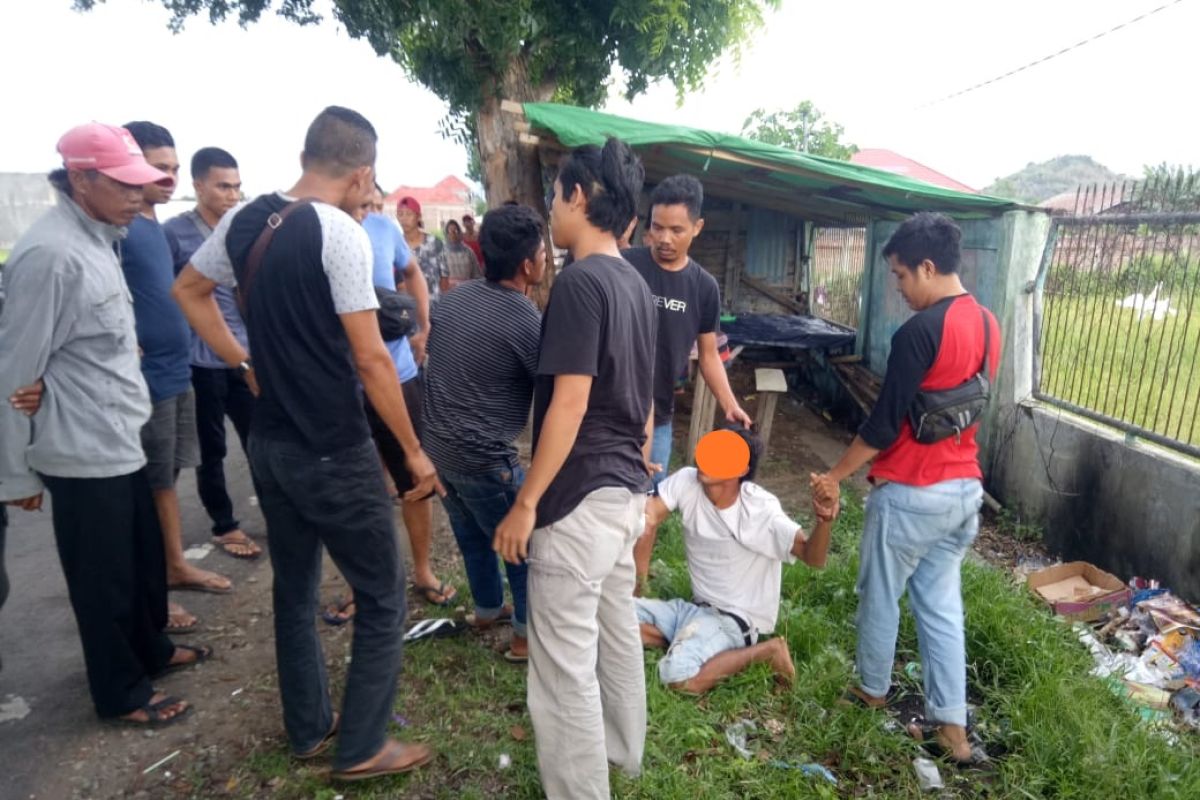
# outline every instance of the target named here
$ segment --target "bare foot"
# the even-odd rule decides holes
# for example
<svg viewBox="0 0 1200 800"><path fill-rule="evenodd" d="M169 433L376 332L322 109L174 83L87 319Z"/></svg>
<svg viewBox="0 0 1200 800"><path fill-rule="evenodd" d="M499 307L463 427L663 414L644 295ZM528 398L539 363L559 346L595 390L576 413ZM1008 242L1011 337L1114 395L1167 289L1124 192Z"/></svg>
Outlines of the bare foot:
<svg viewBox="0 0 1200 800"><path fill-rule="evenodd" d="M214 544L221 548L225 553L236 558L253 559L261 555L262 548L240 529L234 529L218 536L213 537Z"/></svg>
<svg viewBox="0 0 1200 800"><path fill-rule="evenodd" d="M770 641L771 657L769 662L778 682L786 686L790 686L794 684L796 676L796 671L789 652L786 642L783 638L775 638Z"/></svg>
<svg viewBox="0 0 1200 800"><path fill-rule="evenodd" d="M162 692L155 692L145 708L141 708L119 718L137 723L148 724L166 722L186 712L190 706L188 702L183 700L163 705L168 696Z"/></svg>
<svg viewBox="0 0 1200 800"><path fill-rule="evenodd" d="M168 634L174 633L189 632L198 624L198 619L179 604L174 602L168 602L168 619L166 630Z"/></svg>
<svg viewBox="0 0 1200 800"><path fill-rule="evenodd" d="M221 575L186 564L176 569L168 569L168 587L172 589L187 589L223 593L232 591L232 581Z"/></svg>

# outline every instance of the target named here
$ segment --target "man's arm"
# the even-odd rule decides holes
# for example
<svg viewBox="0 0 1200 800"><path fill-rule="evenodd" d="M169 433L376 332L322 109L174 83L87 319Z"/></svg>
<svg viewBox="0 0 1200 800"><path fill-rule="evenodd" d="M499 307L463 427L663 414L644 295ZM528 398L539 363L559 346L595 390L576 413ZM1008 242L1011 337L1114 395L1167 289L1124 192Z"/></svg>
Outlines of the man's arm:
<svg viewBox="0 0 1200 800"><path fill-rule="evenodd" d="M172 288L172 294L193 329L202 340L224 361L232 368L248 360L250 356L233 334L221 313L213 292L218 284L201 273L189 262L181 271ZM248 385L257 397L259 389L251 369L245 376Z"/></svg>
<svg viewBox="0 0 1200 800"><path fill-rule="evenodd" d="M561 469L573 447L588 406L593 377L589 375L555 375L552 398L541 428L532 463L511 510L496 529L493 547L507 562L517 564L526 558L528 541L534 526L538 502Z"/></svg>
<svg viewBox="0 0 1200 800"><path fill-rule="evenodd" d="M791 551L792 555L811 567L819 569L823 568L826 564L833 520L820 518L814 527L811 536L806 538L802 529L797 530Z"/></svg>
<svg viewBox="0 0 1200 800"><path fill-rule="evenodd" d="M668 466L664 464L655 464L651 462L651 456L653 449L653 440L655 428L654 421L654 407L652 401L645 428L645 440L643 446L643 458L648 474L652 477L657 473L661 472Z"/></svg>
<svg viewBox="0 0 1200 800"><path fill-rule="evenodd" d="M372 309L338 315L347 335L358 374L371 405L395 436L404 451L406 463L414 479L414 488L404 495L407 500L423 499L434 491L444 497L445 491L437 477L433 464L421 448L405 403L395 365L381 337L376 311Z"/></svg>
<svg viewBox="0 0 1200 800"><path fill-rule="evenodd" d="M727 420L750 427L753 421L739 404L730 386L727 372L720 359L715 332L698 334L697 345L699 369L706 383L716 398Z"/></svg>
<svg viewBox="0 0 1200 800"><path fill-rule="evenodd" d="M426 354L425 349L430 328L429 294L427 282L416 258L410 256L404 268L404 283L406 292L413 297L416 304L416 313L419 330L415 333L409 336L409 342L412 349L415 362L419 365L424 363Z"/></svg>

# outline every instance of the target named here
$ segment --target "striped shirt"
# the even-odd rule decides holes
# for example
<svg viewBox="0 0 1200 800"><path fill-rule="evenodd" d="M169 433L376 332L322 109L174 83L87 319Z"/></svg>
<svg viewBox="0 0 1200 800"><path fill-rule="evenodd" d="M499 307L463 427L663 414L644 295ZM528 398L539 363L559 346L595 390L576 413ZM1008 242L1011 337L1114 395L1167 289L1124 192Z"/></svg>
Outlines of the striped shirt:
<svg viewBox="0 0 1200 800"><path fill-rule="evenodd" d="M538 362L541 316L534 304L521 293L493 282L480 279L466 282L444 296L433 310L427 352L422 446L438 469L463 474L509 468L517 462L514 442L527 424Z"/></svg>

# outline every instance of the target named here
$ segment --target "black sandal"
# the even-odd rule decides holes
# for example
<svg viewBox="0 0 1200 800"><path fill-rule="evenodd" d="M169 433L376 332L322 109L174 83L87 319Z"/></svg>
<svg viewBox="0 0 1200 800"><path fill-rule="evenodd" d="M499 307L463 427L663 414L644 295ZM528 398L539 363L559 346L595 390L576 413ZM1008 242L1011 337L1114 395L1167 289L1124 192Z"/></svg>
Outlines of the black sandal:
<svg viewBox="0 0 1200 800"><path fill-rule="evenodd" d="M185 706L183 710L170 717L163 717L162 712L165 708L185 701L173 696L167 696L157 702L149 702L130 713L141 711L145 712L147 716L146 720L131 719L124 716L106 719L108 724L146 728L160 728L174 724L190 714L192 708L190 704Z"/></svg>
<svg viewBox="0 0 1200 800"><path fill-rule="evenodd" d="M196 646L184 644L175 644L176 650L184 650L189 651L195 654L195 658L191 660L174 664L169 664L153 677L159 677L174 672L193 667L206 661L213 655L213 648L206 645Z"/></svg>

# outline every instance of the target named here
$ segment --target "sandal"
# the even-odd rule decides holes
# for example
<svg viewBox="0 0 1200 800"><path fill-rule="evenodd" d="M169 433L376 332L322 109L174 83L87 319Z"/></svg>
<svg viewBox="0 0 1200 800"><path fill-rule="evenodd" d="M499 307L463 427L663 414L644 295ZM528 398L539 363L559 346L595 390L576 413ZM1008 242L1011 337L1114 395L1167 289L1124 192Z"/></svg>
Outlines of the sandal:
<svg viewBox="0 0 1200 800"><path fill-rule="evenodd" d="M410 643L431 638L449 638L461 634L465 629L465 625L449 618L432 618L422 620L411 627L404 635L403 642Z"/></svg>
<svg viewBox="0 0 1200 800"><path fill-rule="evenodd" d="M187 612L183 612L183 614L168 614L168 621L163 631L169 635L184 635L193 632L199 628L199 619ZM181 624L175 624L174 619L180 616L190 617L191 621Z"/></svg>
<svg viewBox="0 0 1200 800"><path fill-rule="evenodd" d="M501 608L499 612L495 617L480 619L476 613L468 613L465 617L466 623L476 630L487 630L498 625L509 624L512 622L514 610L511 605L506 605Z"/></svg>
<svg viewBox="0 0 1200 800"><path fill-rule="evenodd" d="M410 744L394 740L388 740L381 751L368 762L368 766L361 766L346 770L336 770L330 773L331 777L336 780L350 782L366 780L373 778L406 773L426 764L434 758L433 750L422 744Z"/></svg>
<svg viewBox="0 0 1200 800"><path fill-rule="evenodd" d="M159 728L171 725L181 720L191 712L192 707L184 701L174 696L167 696L156 702L147 701L146 704L130 713L135 713L142 710L147 716L146 720L131 719L125 716L106 719L105 722L115 725L149 728ZM184 702L184 708L177 713L169 717L164 717L163 712L169 707Z"/></svg>
<svg viewBox="0 0 1200 800"><path fill-rule="evenodd" d="M457 596L457 592L454 587L447 584L443 580L439 586L413 584L413 589L422 595L427 603L440 607L446 607L451 605ZM439 596L443 599L439 601L434 598Z"/></svg>
<svg viewBox="0 0 1200 800"><path fill-rule="evenodd" d="M319 743L309 750L302 753L296 753L292 756L299 760L310 760L319 756L328 750L335 739L339 729L340 723L340 716L338 712L334 712L332 724L329 730Z"/></svg>
<svg viewBox="0 0 1200 800"><path fill-rule="evenodd" d="M169 584L167 588L171 591L190 591L223 595L232 593L233 589L232 585L222 587L211 582L213 578L218 579L221 577L213 573L211 579L197 581Z"/></svg>
<svg viewBox="0 0 1200 800"><path fill-rule="evenodd" d="M261 547L242 531L240 537L226 538L232 531L225 534L212 536L212 544L231 557L244 560L256 560L263 554Z"/></svg>
<svg viewBox="0 0 1200 800"><path fill-rule="evenodd" d="M337 628L353 620L355 612L350 610L356 605L352 595L348 597L344 596L338 599L334 605L327 608L322 614L322 620L326 623Z"/></svg>
<svg viewBox="0 0 1200 800"><path fill-rule="evenodd" d="M972 741L974 737L971 729L967 729L968 743L971 747L971 755L966 759L959 759L936 738L941 724L918 718L908 724L905 730L933 758L943 759L955 766L962 768L980 767L988 764L992 761L978 741Z"/></svg>
<svg viewBox="0 0 1200 800"><path fill-rule="evenodd" d="M206 645L196 646L184 644L175 644L176 651L181 650L188 651L194 654L193 658L189 660L168 665L157 673L154 677L158 677L192 667L203 663L212 657L214 651L212 647Z"/></svg>
<svg viewBox="0 0 1200 800"><path fill-rule="evenodd" d="M856 707L874 711L883 710L892 704L896 700L895 696L890 694L884 697L882 703L878 704L871 704L866 698L866 694L858 689L852 687L845 690L845 691L837 701L837 705L847 707Z"/></svg>

